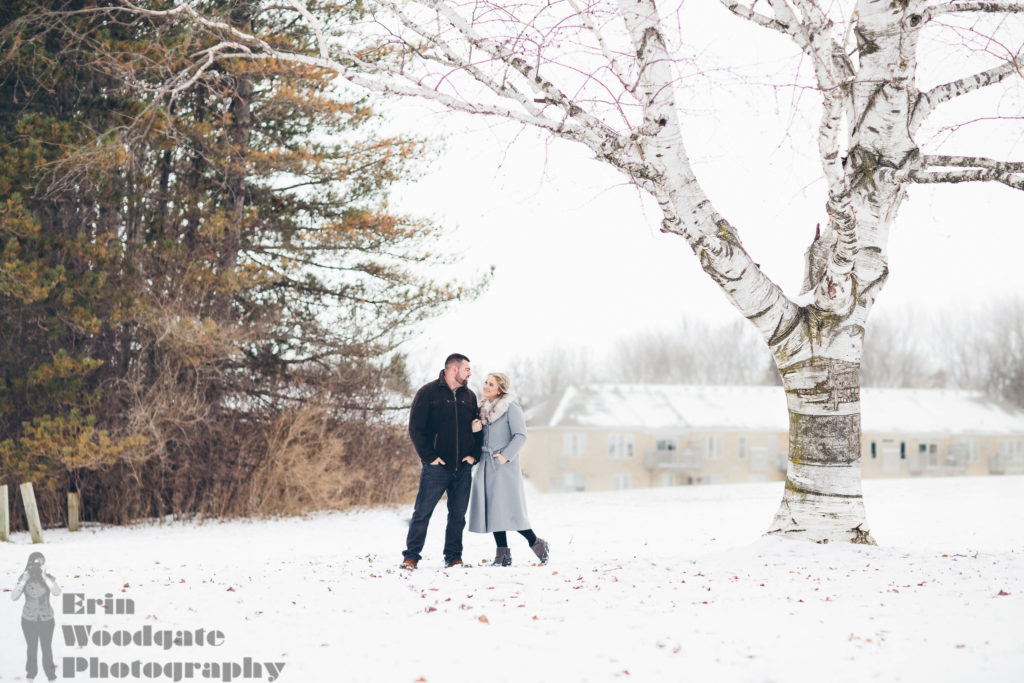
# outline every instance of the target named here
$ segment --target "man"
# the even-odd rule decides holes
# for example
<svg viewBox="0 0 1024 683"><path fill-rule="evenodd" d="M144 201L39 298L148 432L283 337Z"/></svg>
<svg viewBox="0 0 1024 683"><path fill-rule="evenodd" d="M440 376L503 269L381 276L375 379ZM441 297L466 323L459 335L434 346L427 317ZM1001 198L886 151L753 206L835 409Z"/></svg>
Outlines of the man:
<svg viewBox="0 0 1024 683"><path fill-rule="evenodd" d="M422 463L419 488L407 537L402 568L414 570L420 560L430 518L443 493L447 493L448 516L443 553L446 567L462 565L462 537L471 488L471 472L481 448L481 432L473 432L473 422L477 414L477 397L466 385L471 374L470 361L465 355L455 353L448 357L438 379L421 387L414 397L409 417L409 434Z"/></svg>

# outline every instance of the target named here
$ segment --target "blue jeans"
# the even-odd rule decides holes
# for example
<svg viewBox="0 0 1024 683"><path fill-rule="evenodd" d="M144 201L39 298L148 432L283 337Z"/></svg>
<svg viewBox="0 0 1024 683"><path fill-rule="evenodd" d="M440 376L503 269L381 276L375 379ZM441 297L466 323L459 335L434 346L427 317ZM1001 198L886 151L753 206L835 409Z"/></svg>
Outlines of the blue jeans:
<svg viewBox="0 0 1024 683"><path fill-rule="evenodd" d="M448 515L443 554L446 563L461 558L463 549L462 537L471 489L471 466L467 463L459 463L458 471L452 472L442 465L422 465L419 488L407 536L406 549L403 553L404 558L418 562L421 558L420 552L425 544L428 525L433 512L442 495L447 492Z"/></svg>

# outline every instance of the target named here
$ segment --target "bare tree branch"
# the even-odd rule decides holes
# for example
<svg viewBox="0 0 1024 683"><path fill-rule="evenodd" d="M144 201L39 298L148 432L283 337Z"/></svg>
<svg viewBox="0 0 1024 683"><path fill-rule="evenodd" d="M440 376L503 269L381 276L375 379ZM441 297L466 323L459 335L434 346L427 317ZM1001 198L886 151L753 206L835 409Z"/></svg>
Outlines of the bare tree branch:
<svg viewBox="0 0 1024 683"><path fill-rule="evenodd" d="M605 39L594 23L588 9L580 8L576 0L568 0L570 5L598 44L611 72L627 92L635 94L636 82L630 82L627 69L623 67L619 58L615 56L609 48Z"/></svg>
<svg viewBox="0 0 1024 683"><path fill-rule="evenodd" d="M770 29L787 35L794 36L789 25L779 20L756 12L753 9L734 0L720 0L725 7L735 15L748 20L762 27Z"/></svg>
<svg viewBox="0 0 1024 683"><path fill-rule="evenodd" d="M702 267L722 288L732 303L755 324L765 339L770 340L778 329L785 326L781 321L796 317L796 307L775 283L766 276L743 248L735 229L717 212L705 194L693 172L684 144L675 93L672 87L672 62L661 33L661 21L653 0L619 0L619 7L636 53L641 78L637 92L644 109L644 119L638 140L645 158L655 160L655 167L664 178L661 183L650 184L652 192L664 212L663 230L684 236L700 259Z"/></svg>
<svg viewBox="0 0 1024 683"><path fill-rule="evenodd" d="M314 34L320 58L328 59L330 54L327 38L323 26L308 9L304 3L299 0L286 0L289 6L297 12L308 27Z"/></svg>
<svg viewBox="0 0 1024 683"><path fill-rule="evenodd" d="M909 179L914 182L924 184L947 183L982 182L999 182L1019 190L1024 190L1024 174L1018 173L1009 173L993 169L966 169L959 171L914 171L909 174Z"/></svg>
<svg viewBox="0 0 1024 683"><path fill-rule="evenodd" d="M1005 173L1024 173L1024 162L1004 161L996 160L984 157L953 156L945 155L924 155L921 160L924 167L941 166L951 166L965 168L973 168L988 169Z"/></svg>
<svg viewBox="0 0 1024 683"><path fill-rule="evenodd" d="M1020 2L949 2L927 8L921 13L923 22L930 21L936 17L955 13L976 12L999 13L1017 13L1024 12L1024 3Z"/></svg>
<svg viewBox="0 0 1024 683"><path fill-rule="evenodd" d="M842 156L840 152L840 138L843 116L848 107L849 103L841 91L833 90L823 93L823 103L821 120L818 132L818 149L829 190L830 195L835 196L845 195L848 191L845 171L842 166Z"/></svg>
<svg viewBox="0 0 1024 683"><path fill-rule="evenodd" d="M799 19L785 0L768 0L775 14L774 18L755 12L752 8L732 0L719 0L729 11L758 25L788 35L801 50L811 58L820 89L831 90L853 77L853 69L841 46L831 38L832 23L816 4L810 0L797 0L796 4L804 15L803 21Z"/></svg>
<svg viewBox="0 0 1024 683"><path fill-rule="evenodd" d="M582 129L573 135L578 140L586 139L590 147L600 149L609 138L618 138L618 134L601 121L589 114L573 102L571 98L549 81L541 76L537 67L528 63L511 49L481 35L473 25L447 4L438 0L422 0L423 5L430 8L449 23L468 43L493 59L509 66L522 76L541 98L543 103L557 106L565 113L566 117L578 120L582 125ZM403 16L400 6L388 0L383 0L382 5ZM507 86L493 83L488 87L501 95ZM477 71L478 80L481 74Z"/></svg>
<svg viewBox="0 0 1024 683"><path fill-rule="evenodd" d="M938 86L921 95L917 109L914 113L914 121L922 121L928 117L937 106L961 96L988 86L996 84L1015 74L1023 76L1021 70L1024 65L1024 57L1018 57L994 68Z"/></svg>
<svg viewBox="0 0 1024 683"><path fill-rule="evenodd" d="M840 86L853 78L853 68L840 45L830 38L831 22L815 3L808 0L799 0L795 3L804 15L804 20L800 21L786 2L770 2L776 14L774 18L757 13L752 8L732 0L721 0L722 4L733 13L760 26L786 34L812 59L819 87L823 94L824 104L818 138L819 150L830 193L836 197L847 192L841 161L839 137L844 114L850 117L852 104Z"/></svg>

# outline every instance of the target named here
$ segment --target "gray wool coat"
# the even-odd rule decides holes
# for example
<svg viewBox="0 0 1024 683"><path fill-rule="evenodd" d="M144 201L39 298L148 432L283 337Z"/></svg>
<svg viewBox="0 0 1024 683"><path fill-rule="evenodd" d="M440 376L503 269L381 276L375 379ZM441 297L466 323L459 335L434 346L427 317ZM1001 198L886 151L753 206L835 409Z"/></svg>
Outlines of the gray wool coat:
<svg viewBox="0 0 1024 683"><path fill-rule="evenodd" d="M483 443L480 463L474 470L469 509L469 531L479 533L513 530L523 530L531 528L527 515L519 453L526 440L526 422L521 407L513 401L506 412L492 423L483 427ZM506 464L501 465L493 453L499 453L509 460Z"/></svg>

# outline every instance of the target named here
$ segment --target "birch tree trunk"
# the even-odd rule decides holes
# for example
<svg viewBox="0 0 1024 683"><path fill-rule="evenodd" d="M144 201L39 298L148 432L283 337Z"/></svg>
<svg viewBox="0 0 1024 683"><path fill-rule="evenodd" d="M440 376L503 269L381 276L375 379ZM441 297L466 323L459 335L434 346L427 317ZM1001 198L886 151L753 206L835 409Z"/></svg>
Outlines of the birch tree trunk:
<svg viewBox="0 0 1024 683"><path fill-rule="evenodd" d="M769 533L803 537L816 542L845 541L874 544L868 530L861 488L860 449L860 363L849 358L860 356L860 338L856 330L840 330L845 326L839 317L809 307L801 310L798 324L789 337L805 345L809 352L808 357L780 367L789 413L789 457L784 495L778 511L769 529Z"/></svg>
<svg viewBox="0 0 1024 683"><path fill-rule="evenodd" d="M832 172L829 208L831 221L826 238L818 235L808 251L805 288L813 289L815 302L802 308L787 340L769 341L785 386L790 419L789 459L784 497L768 533L800 536L816 542L843 541L871 543L861 488L860 366L864 333L869 312L887 277L887 247L889 231L905 193L904 179L921 158L910 127L918 32L911 27L918 3L895 3L861 0L856 7L859 18L857 32L859 67L855 80L848 79L854 69L831 47L817 47L815 55L836 55L830 67L818 70L822 86L847 84L850 95L834 105L834 121L826 99L822 155L827 167L829 154L838 155L834 142L841 108L851 109L847 155Z"/></svg>

